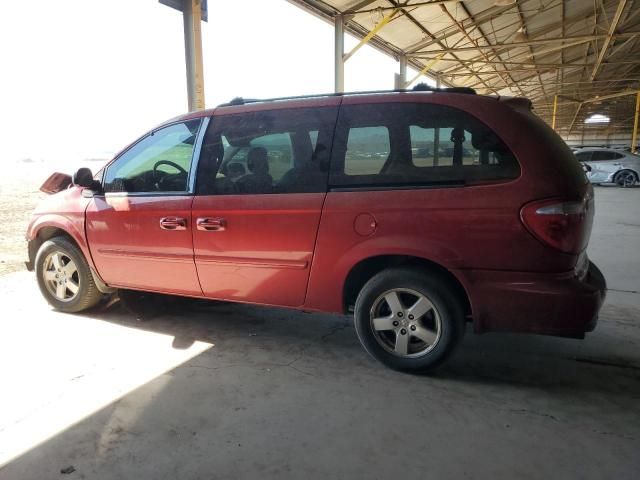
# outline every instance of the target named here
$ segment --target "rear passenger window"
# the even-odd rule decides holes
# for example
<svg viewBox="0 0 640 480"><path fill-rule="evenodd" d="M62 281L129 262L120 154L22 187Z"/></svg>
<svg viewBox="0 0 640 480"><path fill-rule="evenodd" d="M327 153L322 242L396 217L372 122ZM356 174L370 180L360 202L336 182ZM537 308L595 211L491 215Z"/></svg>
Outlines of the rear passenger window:
<svg viewBox="0 0 640 480"><path fill-rule="evenodd" d="M520 167L514 156L494 132L469 114L453 108L439 105L405 103L400 104L349 105L342 107L337 130L332 161L330 184L336 186L381 185L385 186L454 184L508 180L516 178L520 175Z"/></svg>
<svg viewBox="0 0 640 480"><path fill-rule="evenodd" d="M337 108L323 107L265 111L214 116L204 139L197 177L197 192L201 194L263 194L326 191L331 140L337 115Z"/></svg>
<svg viewBox="0 0 640 480"><path fill-rule="evenodd" d="M576 158L581 162L590 161L592 156L592 152L590 151L586 152L580 152L575 154Z"/></svg>
<svg viewBox="0 0 640 480"><path fill-rule="evenodd" d="M620 153L603 150L598 151L593 151L592 156L592 161L602 161L613 160L618 159L624 157Z"/></svg>
<svg viewBox="0 0 640 480"><path fill-rule="evenodd" d="M361 127L351 128L348 133L347 149L345 157L345 173L352 175L357 175L376 174L380 172L386 161L390 152L389 130L383 126L375 126L373 127Z"/></svg>

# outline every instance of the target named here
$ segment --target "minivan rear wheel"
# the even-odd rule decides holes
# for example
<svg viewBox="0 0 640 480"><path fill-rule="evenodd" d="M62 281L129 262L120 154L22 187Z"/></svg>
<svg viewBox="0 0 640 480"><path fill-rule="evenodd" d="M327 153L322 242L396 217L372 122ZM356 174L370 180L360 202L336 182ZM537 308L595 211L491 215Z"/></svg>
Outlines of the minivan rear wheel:
<svg viewBox="0 0 640 480"><path fill-rule="evenodd" d="M382 363L393 369L410 372L424 372L434 368L443 362L453 351L464 334L464 315L461 303L449 287L449 283L436 275L431 275L412 268L394 268L382 271L370 279L362 289L356 301L354 318L357 335L367 352Z"/></svg>
<svg viewBox="0 0 640 480"><path fill-rule="evenodd" d="M64 312L73 313L79 312L95 306L103 298L103 294L97 288L88 264L79 248L64 237L55 237L41 244L36 256L35 268L38 284L41 291L48 303L56 309Z"/></svg>

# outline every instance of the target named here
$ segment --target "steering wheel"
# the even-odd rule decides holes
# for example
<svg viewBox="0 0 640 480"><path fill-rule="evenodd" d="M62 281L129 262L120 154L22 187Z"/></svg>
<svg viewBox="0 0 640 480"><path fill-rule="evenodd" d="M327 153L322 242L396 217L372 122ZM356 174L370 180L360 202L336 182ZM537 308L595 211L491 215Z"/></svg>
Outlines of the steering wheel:
<svg viewBox="0 0 640 480"><path fill-rule="evenodd" d="M167 189L172 190L178 190L184 187L183 183L186 182L186 178L188 177L188 172L178 164L168 160L160 160L154 164L152 173L153 181L157 190L163 190ZM178 170L178 174L170 174L157 170L160 165L168 165Z"/></svg>
<svg viewBox="0 0 640 480"><path fill-rule="evenodd" d="M165 160L161 160L157 162L156 162L153 167L154 177L158 178L157 177L157 168L162 165L168 165L172 167L173 167L179 171L179 173L187 175L188 172L181 166L178 164L171 161Z"/></svg>

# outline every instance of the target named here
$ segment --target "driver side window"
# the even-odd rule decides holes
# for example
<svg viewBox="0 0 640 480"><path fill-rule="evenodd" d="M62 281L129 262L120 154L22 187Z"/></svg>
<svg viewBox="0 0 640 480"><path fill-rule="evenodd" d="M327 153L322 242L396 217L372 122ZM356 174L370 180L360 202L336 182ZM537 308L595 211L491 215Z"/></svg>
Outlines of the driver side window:
<svg viewBox="0 0 640 480"><path fill-rule="evenodd" d="M134 193L179 192L188 192L188 181L195 141L201 120L192 120L187 122L174 124L155 131L143 138L123 154L107 168L104 180L104 189L105 193L122 192Z"/></svg>

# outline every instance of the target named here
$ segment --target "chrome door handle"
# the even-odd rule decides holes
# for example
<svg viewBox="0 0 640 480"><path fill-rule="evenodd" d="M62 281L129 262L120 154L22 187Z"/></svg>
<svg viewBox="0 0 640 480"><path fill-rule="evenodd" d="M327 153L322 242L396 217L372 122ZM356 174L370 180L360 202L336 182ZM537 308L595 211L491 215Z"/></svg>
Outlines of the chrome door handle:
<svg viewBox="0 0 640 480"><path fill-rule="evenodd" d="M164 217L160 219L160 228L164 230L186 230L187 226L187 221L185 218L177 217Z"/></svg>
<svg viewBox="0 0 640 480"><path fill-rule="evenodd" d="M197 219L196 224L198 230L205 231L224 231L226 228L226 221L224 218L216 217L202 217Z"/></svg>

